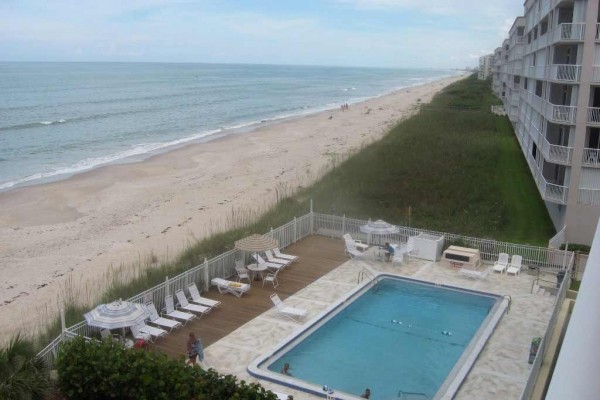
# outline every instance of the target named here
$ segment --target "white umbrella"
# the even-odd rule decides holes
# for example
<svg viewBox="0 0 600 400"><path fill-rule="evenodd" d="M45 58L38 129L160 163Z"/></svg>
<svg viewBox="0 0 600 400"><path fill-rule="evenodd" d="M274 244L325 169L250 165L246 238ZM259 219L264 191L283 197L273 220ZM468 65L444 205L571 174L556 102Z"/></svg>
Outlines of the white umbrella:
<svg viewBox="0 0 600 400"><path fill-rule="evenodd" d="M278 247L278 241L270 237L257 234L253 234L245 238L239 240L235 242L235 248L239 250L255 252L270 250Z"/></svg>
<svg viewBox="0 0 600 400"><path fill-rule="evenodd" d="M371 235L383 235L396 234L401 230L396 226L388 223L382 220L377 220L373 222L369 219L368 223L360 227L360 231L368 234L368 242L370 243Z"/></svg>
<svg viewBox="0 0 600 400"><path fill-rule="evenodd" d="M88 325L102 328L111 329L130 327L143 322L149 315L146 307L142 304L118 300L112 303L104 304L98 306L91 311L84 314L86 320Z"/></svg>

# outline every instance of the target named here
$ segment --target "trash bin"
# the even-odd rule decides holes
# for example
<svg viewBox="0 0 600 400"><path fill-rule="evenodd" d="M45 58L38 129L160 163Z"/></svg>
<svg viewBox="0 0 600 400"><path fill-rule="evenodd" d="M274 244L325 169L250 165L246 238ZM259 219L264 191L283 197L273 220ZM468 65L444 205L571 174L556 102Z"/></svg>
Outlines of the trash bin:
<svg viewBox="0 0 600 400"><path fill-rule="evenodd" d="M531 343L529 357L529 361L528 359L529 364L533 364L534 361L536 356L539 349L539 346L541 342L542 338L540 337L536 337L532 339Z"/></svg>
<svg viewBox="0 0 600 400"><path fill-rule="evenodd" d="M566 272L563 270L559 270L561 271L558 271L556 279L557 279L557 288L561 288L560 287L564 279Z"/></svg>

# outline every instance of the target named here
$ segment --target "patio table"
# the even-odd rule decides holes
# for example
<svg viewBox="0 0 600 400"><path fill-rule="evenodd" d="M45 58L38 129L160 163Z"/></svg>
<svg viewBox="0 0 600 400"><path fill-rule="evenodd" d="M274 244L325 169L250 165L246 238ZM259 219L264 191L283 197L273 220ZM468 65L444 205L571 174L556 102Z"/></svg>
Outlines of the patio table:
<svg viewBox="0 0 600 400"><path fill-rule="evenodd" d="M263 274L266 269L267 271L267 266L263 264L261 265L254 263L253 263L246 266L247 269L252 272L252 280L256 280L254 279L258 276L260 276L260 280L264 279L264 278Z"/></svg>

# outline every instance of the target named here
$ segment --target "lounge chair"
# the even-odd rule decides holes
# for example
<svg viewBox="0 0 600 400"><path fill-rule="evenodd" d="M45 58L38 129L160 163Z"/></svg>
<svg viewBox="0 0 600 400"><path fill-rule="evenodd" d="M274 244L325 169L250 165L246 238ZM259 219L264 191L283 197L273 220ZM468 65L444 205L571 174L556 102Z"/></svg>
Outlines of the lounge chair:
<svg viewBox="0 0 600 400"><path fill-rule="evenodd" d="M518 275L521 269L522 265L522 256L518 255L514 255L511 257L511 261L506 270L506 275L511 274Z"/></svg>
<svg viewBox="0 0 600 400"><path fill-rule="evenodd" d="M265 265L267 268L277 270L283 268L284 266L280 264L266 261L258 254L257 253L253 253L252 255L259 265Z"/></svg>
<svg viewBox="0 0 600 400"><path fill-rule="evenodd" d="M163 315L182 321L186 324L187 322L196 318L196 315L189 313L179 311L175 310L174 303L172 295L170 295L165 297L165 301L166 313Z"/></svg>
<svg viewBox="0 0 600 400"><path fill-rule="evenodd" d="M354 242L346 240L345 243L345 253L352 258L360 258L366 256L363 252L358 250Z"/></svg>
<svg viewBox="0 0 600 400"><path fill-rule="evenodd" d="M289 260L293 262L299 259L299 257L294 255L286 254L281 253L279 249L278 248L274 248L272 251L277 258L285 259Z"/></svg>
<svg viewBox="0 0 600 400"><path fill-rule="evenodd" d="M303 309L285 306L277 294L272 294L270 297L277 309L281 314L291 319L296 322L298 322L305 317L307 312Z"/></svg>
<svg viewBox="0 0 600 400"><path fill-rule="evenodd" d="M188 299L182 289L178 289L175 294L178 302L181 309L202 315L206 314L206 313L210 312L210 307L206 307L201 305L193 304L189 303Z"/></svg>
<svg viewBox="0 0 600 400"><path fill-rule="evenodd" d="M146 307L149 313L150 313L149 322L153 324L167 329L170 331L175 328L179 328L183 325L179 322L171 319L160 317L155 306L152 302L147 302Z"/></svg>
<svg viewBox="0 0 600 400"><path fill-rule="evenodd" d="M275 288L279 285L278 284L277 276L280 270L277 270L273 273L268 273L266 277L263 280L263 288L265 283L266 282L270 282L272 283L274 288Z"/></svg>
<svg viewBox="0 0 600 400"><path fill-rule="evenodd" d="M284 267L288 266L292 261L285 259L278 258L274 256L271 250L265 250L265 254L268 262L272 262L275 263L280 264Z"/></svg>
<svg viewBox="0 0 600 400"><path fill-rule="evenodd" d="M506 269L508 267L509 259L509 255L506 253L499 253L498 259L494 266L493 265L493 270L496 272L503 273Z"/></svg>
<svg viewBox="0 0 600 400"><path fill-rule="evenodd" d="M193 282L188 285L188 290L192 299L191 301L198 304L209 307L214 308L220 306L222 302L204 297L202 297L195 283Z"/></svg>
<svg viewBox="0 0 600 400"><path fill-rule="evenodd" d="M486 278L489 273L491 269L492 268L486 268L486 269L482 271L472 270L474 269L460 268L459 273L469 278L482 280Z"/></svg>
<svg viewBox="0 0 600 400"><path fill-rule="evenodd" d="M395 248L394 255L392 259L392 265L397 264L402 265L404 262L404 257L406 253L406 248L402 246L396 246Z"/></svg>
<svg viewBox="0 0 600 400"><path fill-rule="evenodd" d="M235 295L236 297L240 297L252 287L248 284L226 280L221 278L213 278L211 281L212 285L217 286L219 293L229 293Z"/></svg>
<svg viewBox="0 0 600 400"><path fill-rule="evenodd" d="M363 251L369 248L369 245L362 242L362 241L353 239L350 234L344 234L343 237L346 242L352 242L357 249Z"/></svg>
<svg viewBox="0 0 600 400"><path fill-rule="evenodd" d="M159 337L166 335L168 331L162 330L164 329L154 327L141 323L130 328L133 336L137 339L142 339L153 342L155 340ZM151 338L154 337L154 340Z"/></svg>
<svg viewBox="0 0 600 400"><path fill-rule="evenodd" d="M416 245L415 240L416 236L411 236L410 238L409 236L406 244L405 251L409 258L409 262L415 261L419 256L419 249Z"/></svg>

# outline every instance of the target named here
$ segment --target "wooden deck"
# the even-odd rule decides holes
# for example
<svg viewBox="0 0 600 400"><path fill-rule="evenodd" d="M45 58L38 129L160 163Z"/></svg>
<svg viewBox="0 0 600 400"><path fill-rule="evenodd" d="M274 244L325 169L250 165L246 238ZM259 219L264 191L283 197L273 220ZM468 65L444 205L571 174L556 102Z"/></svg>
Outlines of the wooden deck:
<svg viewBox="0 0 600 400"><path fill-rule="evenodd" d="M342 240L316 236L310 236L286 248L285 253L296 255L300 257L298 261L289 266L278 274L279 286L274 290L272 285L267 282L263 289L262 282L258 281L253 282L251 290L239 298L229 294L221 294L214 288L202 294L206 297L222 301L221 306L199 319L189 323L182 328L175 330L151 345L151 349L161 351L172 357L186 356L186 342L190 332L195 332L206 347L219 340L257 316L270 309L273 305L269 297L274 292L278 294L282 300L302 289L348 260L344 253L344 245Z"/></svg>

